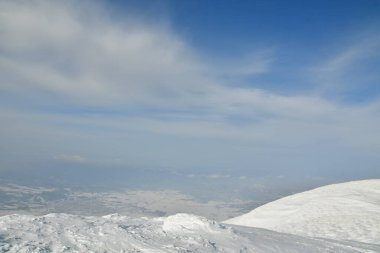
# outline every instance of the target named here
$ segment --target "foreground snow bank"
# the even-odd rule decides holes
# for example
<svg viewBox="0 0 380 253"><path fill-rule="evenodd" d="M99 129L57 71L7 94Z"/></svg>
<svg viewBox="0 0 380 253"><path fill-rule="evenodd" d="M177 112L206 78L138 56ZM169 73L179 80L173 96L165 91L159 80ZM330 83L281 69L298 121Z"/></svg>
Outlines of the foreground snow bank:
<svg viewBox="0 0 380 253"><path fill-rule="evenodd" d="M280 232L289 233L298 235L364 242L380 244L380 179L368 180L350 182L325 186L309 191L286 197L259 207L247 214L225 221L225 223L247 226L264 228Z"/></svg>
<svg viewBox="0 0 380 253"><path fill-rule="evenodd" d="M115 214L101 217L90 217L62 214L51 214L43 216L12 215L0 217L0 252L112 252L236 252L344 252L380 252L380 247L374 245L307 238L293 235L288 235L261 229L225 225L197 216L185 214L179 214L163 218L131 218Z"/></svg>

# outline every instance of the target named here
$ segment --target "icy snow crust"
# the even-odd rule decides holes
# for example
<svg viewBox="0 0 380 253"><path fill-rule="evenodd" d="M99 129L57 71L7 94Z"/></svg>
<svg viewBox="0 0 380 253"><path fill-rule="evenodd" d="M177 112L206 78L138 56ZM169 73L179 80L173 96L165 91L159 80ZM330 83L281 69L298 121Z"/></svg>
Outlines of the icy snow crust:
<svg viewBox="0 0 380 253"><path fill-rule="evenodd" d="M197 216L185 214L179 214L163 218L133 218L117 215L110 215L101 217L81 216L62 214L50 214L43 216L11 215L0 217L0 252L102 252L147 252L151 253L166 252L268 252L279 252L380 252L380 247L375 245L334 241L329 241L322 239L315 239L283 234L262 229L228 226Z"/></svg>
<svg viewBox="0 0 380 253"><path fill-rule="evenodd" d="M280 232L293 234L297 235L355 241L376 244L380 244L380 179L368 180L350 182L325 186L309 191L289 196L262 206L255 209L247 214L225 221L225 223L246 226L264 228Z"/></svg>

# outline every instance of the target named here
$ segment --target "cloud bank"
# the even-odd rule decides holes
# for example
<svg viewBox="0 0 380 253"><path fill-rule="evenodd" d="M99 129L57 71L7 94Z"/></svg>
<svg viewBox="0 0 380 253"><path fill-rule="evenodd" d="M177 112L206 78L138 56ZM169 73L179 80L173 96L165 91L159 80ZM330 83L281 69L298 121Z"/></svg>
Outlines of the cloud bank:
<svg viewBox="0 0 380 253"><path fill-rule="evenodd" d="M270 74L277 56L264 48L261 53L246 52L252 57L230 65L210 65L206 55L202 55L190 45L167 23L153 23L135 15L116 18L104 3L65 1L1 1L0 6L0 115L3 120L0 131L3 168L17 168L17 161L42 160L61 154L82 154L77 157L61 156L67 160L86 157L86 162L118 163L123 165L168 167L178 169L224 170L231 171L241 170L255 175L256 171L265 171L270 174L303 173L308 174L349 172L358 175L378 175L376 167L379 161L380 101L376 99L360 104L340 102L318 91L286 95L256 87L254 80L242 86L232 82L233 78ZM311 78L318 81L317 87L333 86L350 69L345 67L363 56L368 57L369 50L346 51L308 68L314 71ZM370 35L368 41L378 37ZM301 67L293 71L305 70Z"/></svg>

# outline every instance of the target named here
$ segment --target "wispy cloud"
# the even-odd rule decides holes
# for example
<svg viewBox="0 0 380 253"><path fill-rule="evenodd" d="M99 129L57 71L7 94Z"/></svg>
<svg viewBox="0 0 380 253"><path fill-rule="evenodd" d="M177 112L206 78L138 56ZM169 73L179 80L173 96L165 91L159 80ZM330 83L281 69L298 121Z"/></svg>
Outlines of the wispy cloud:
<svg viewBox="0 0 380 253"><path fill-rule="evenodd" d="M317 86L317 91L321 94L327 94L331 93L336 94L360 90L364 87L369 86L373 83L379 81L378 68L374 69L369 66L376 65L376 62L380 57L380 34L377 29L360 33L360 36L353 36L354 38L347 45L343 45L338 52L318 66L311 69L311 74Z"/></svg>
<svg viewBox="0 0 380 253"><path fill-rule="evenodd" d="M360 156L364 160L369 153L373 162L379 159L372 154L378 154L379 103L375 101L360 106L334 102L325 97L323 92L285 96L271 91L254 88L254 84L245 86L234 85L229 77L243 77L271 72L271 64L276 58L276 51L264 50L241 60L232 59L233 67L208 63L207 56L202 55L182 38L168 24L151 24L137 17L110 17L99 3L67 1L1 1L0 6L0 90L4 99L0 103L2 149L9 153L22 149L24 154L31 152L42 157L52 157L58 154L57 159L80 162L98 160L148 164L146 166L200 167L215 170L222 168L244 168L249 171L279 168L331 167L341 163L343 157L353 155ZM378 48L377 40L347 48L312 71L320 88L341 85L340 79L353 67L371 57ZM343 165L357 166L349 161Z"/></svg>
<svg viewBox="0 0 380 253"><path fill-rule="evenodd" d="M62 3L30 2L3 2L1 21L3 25L1 32L2 41L0 45L5 53L1 55L0 64L2 71L2 89L16 93L32 93L43 100L54 98L52 102L71 103L95 106L129 105L173 107L187 110L189 106L205 108L219 107L224 104L226 97L232 90L231 103L235 103L235 99L255 100L263 94L259 91L232 89L218 77L222 70L229 75L240 76L252 75L268 71L268 66L272 57L266 57L267 53L257 53L252 56L217 69L212 66L205 65L194 51L172 31L164 26L147 24L142 21L128 19L118 24L96 8L87 9L91 14L88 18L80 14L83 6L73 6L73 2ZM222 95L222 100L216 97Z"/></svg>
<svg viewBox="0 0 380 253"><path fill-rule="evenodd" d="M96 8L90 6L77 6L72 2L3 2L1 19L2 27L1 34L2 40L1 44L2 50L6 52L1 58L1 66L3 74L3 86L9 90L31 90L42 93L47 92L58 97L76 102L93 104L145 102L154 104L161 100L165 101L168 95L180 95L184 90L191 91L203 90L202 86L206 83L201 74L202 66L194 61L181 40L170 31L160 26L152 27L140 22L128 20L121 24L116 24L111 19ZM86 17L80 14L87 8L90 14ZM198 79L191 81L191 76Z"/></svg>
<svg viewBox="0 0 380 253"><path fill-rule="evenodd" d="M244 55L238 55L233 58L229 57L226 62L220 59L218 63L214 63L215 68L214 70L218 76L226 77L232 79L232 80L241 78L248 77L256 76L270 72L272 63L276 61L275 53L275 49L262 49L258 50L254 49L245 53Z"/></svg>

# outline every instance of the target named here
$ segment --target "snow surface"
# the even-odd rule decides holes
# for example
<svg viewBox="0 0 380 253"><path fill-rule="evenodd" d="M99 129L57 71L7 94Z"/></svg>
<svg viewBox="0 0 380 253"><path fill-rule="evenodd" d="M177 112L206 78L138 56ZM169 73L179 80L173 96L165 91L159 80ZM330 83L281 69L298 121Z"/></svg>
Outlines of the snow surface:
<svg viewBox="0 0 380 253"><path fill-rule="evenodd" d="M150 252L253 252L257 253L286 252L380 252L380 180L367 180L327 186L310 191L293 195L265 205L245 215L226 221L232 224L223 224L198 216L187 214L180 214L159 218L135 218L114 214L100 217L63 214L50 214L42 216L21 215L17 214L0 217L0 252L38 253L47 252ZM256 226L261 228L249 227Z"/></svg>
<svg viewBox="0 0 380 253"><path fill-rule="evenodd" d="M225 223L253 227L257 227L264 228L280 232L298 235L316 237L329 238L339 240L346 240L377 244L380 244L380 179L366 180L330 185L286 197L264 205L255 209L249 213L223 222Z"/></svg>
<svg viewBox="0 0 380 253"><path fill-rule="evenodd" d="M164 252L261 252L269 253L274 252L366 252L380 252L380 246L367 244L351 243L308 238L292 235L283 234L263 229L238 227L221 224L202 217L186 214L179 214L163 218L132 218L115 214L101 217L69 215L65 214L50 214L43 216L11 215L0 217L0 252L17 252L21 253L32 252L145 252L153 253Z"/></svg>

